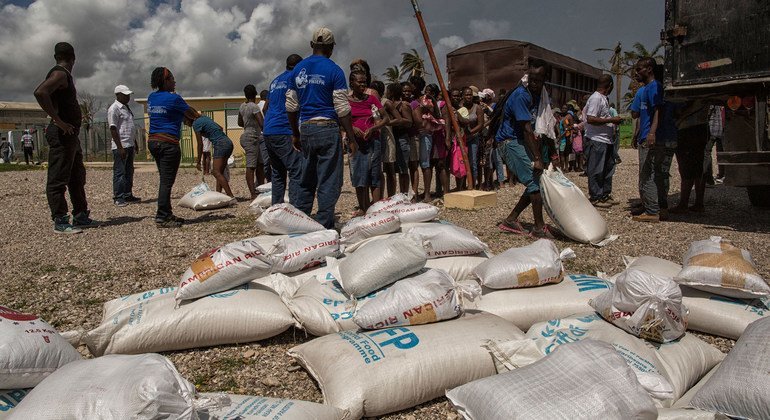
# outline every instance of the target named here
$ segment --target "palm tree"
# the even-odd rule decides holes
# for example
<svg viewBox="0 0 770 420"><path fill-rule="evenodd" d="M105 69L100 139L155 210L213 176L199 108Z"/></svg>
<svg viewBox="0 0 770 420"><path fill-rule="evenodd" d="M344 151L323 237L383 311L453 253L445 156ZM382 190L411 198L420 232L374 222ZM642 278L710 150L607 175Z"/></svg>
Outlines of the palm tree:
<svg viewBox="0 0 770 420"><path fill-rule="evenodd" d="M397 83L401 81L402 75L399 67L394 65L395 66L388 67L383 74L389 83Z"/></svg>
<svg viewBox="0 0 770 420"><path fill-rule="evenodd" d="M621 96L620 89L622 77L626 72L625 63L623 59L624 57L622 53L622 45L619 41L613 49L605 48L598 48L594 51L611 51L612 53L609 60L609 68L604 68L614 75L616 79L615 83L616 87L616 104L620 105ZM603 63L599 62L604 67Z"/></svg>
<svg viewBox="0 0 770 420"><path fill-rule="evenodd" d="M410 52L402 53L401 73L408 73L412 76L419 76L430 75L425 69L425 65L424 61L420 56L418 52L413 48Z"/></svg>

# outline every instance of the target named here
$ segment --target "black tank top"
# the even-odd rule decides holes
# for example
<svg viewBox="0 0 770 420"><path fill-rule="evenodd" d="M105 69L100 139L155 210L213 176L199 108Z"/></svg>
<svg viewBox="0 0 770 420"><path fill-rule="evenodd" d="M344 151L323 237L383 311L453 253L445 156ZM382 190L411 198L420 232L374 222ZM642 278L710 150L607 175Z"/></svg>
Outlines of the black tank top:
<svg viewBox="0 0 770 420"><path fill-rule="evenodd" d="M61 71L66 72L68 84L66 88L59 89L52 93L51 97L53 104L57 111L60 118L64 121L76 127L80 127L82 120L81 108L78 102L76 90L72 76L68 70L60 65L55 65L49 72L46 79L55 71Z"/></svg>

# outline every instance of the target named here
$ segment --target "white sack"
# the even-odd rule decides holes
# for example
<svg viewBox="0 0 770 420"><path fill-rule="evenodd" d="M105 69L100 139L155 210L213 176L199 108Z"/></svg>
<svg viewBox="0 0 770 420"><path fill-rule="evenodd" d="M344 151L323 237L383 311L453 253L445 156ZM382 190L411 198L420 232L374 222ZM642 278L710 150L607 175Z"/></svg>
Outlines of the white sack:
<svg viewBox="0 0 770 420"><path fill-rule="evenodd" d="M488 259L486 252L480 254L454 257L436 258L428 259L424 268L440 269L445 271L456 281L475 280L473 273L473 269Z"/></svg>
<svg viewBox="0 0 770 420"><path fill-rule="evenodd" d="M384 212L367 213L363 216L354 218L347 222L340 232L340 239L342 244L347 245L351 245L369 238L398 231L401 226L400 220L395 214Z"/></svg>
<svg viewBox="0 0 770 420"><path fill-rule="evenodd" d="M344 411L327 405L306 401L265 397L227 394L230 404L221 408L196 411L199 420L257 420L261 419L300 420L312 419L317 420L344 420L348 414ZM205 398L221 398L222 394L214 393L202 393L198 396Z"/></svg>
<svg viewBox="0 0 770 420"><path fill-rule="evenodd" d="M443 223L431 223L420 226L409 228L406 233L418 235L428 242L428 246L426 250L427 257L431 259L435 258L471 255L479 254L488 250L488 246L474 235L471 231L451 224Z"/></svg>
<svg viewBox="0 0 770 420"><path fill-rule="evenodd" d="M257 228L263 232L275 234L287 234L308 233L326 229L322 225L290 204L284 203L274 205L265 210L258 218L256 224Z"/></svg>
<svg viewBox="0 0 770 420"><path fill-rule="evenodd" d="M600 246L604 246L618 237L614 235L610 235L607 223L598 211L583 194L582 190L566 177L560 170L550 167L543 171L540 181L540 185L543 198L544 206L549 216L558 229L568 237L579 242Z"/></svg>
<svg viewBox="0 0 770 420"><path fill-rule="evenodd" d="M354 253L339 261L339 273L338 280L344 290L353 297L361 297L418 271L424 267L427 259L422 239L418 236L402 234L379 241L372 242L360 248Z"/></svg>
<svg viewBox="0 0 770 420"><path fill-rule="evenodd" d="M391 197L383 199L379 201L372 203L366 212L369 214L384 211L389 211L389 209L403 203L410 203L410 198L405 194L401 193L397 193Z"/></svg>
<svg viewBox="0 0 770 420"><path fill-rule="evenodd" d="M721 365L721 363L719 363L706 374L680 398L672 405L672 408L691 408L690 404L692 400L697 393L710 379Z"/></svg>
<svg viewBox="0 0 770 420"><path fill-rule="evenodd" d="M626 331L641 338L661 343L665 343L676 340L684 334L687 326L688 312L682 301L682 292L679 286L669 277L665 277L635 269L626 269L616 280L614 286L598 297L590 301L590 305L606 320Z"/></svg>
<svg viewBox="0 0 770 420"><path fill-rule="evenodd" d="M249 211L257 215L261 215L264 210L272 205L272 191L267 191L265 192L261 192L249 205ZM284 197L284 202L289 204L289 197L288 192L285 192Z"/></svg>
<svg viewBox="0 0 770 420"><path fill-rule="evenodd" d="M359 332L348 331L327 335L292 348L289 352L317 381L324 397L324 404L348 410L352 419L381 415L411 407L443 395L445 390L496 373L493 361L481 346L488 339L509 340L524 336L519 329L499 317L484 313L468 313L457 319L434 324L409 327L398 327L375 331Z"/></svg>
<svg viewBox="0 0 770 420"><path fill-rule="evenodd" d="M562 346L548 356L528 366L474 381L446 392L447 397L463 417L470 420L547 419L657 419L657 412L654 402L637 380L635 374L609 344L593 340L587 340Z"/></svg>
<svg viewBox="0 0 770 420"><path fill-rule="evenodd" d="M552 352L561 345L586 339L594 339L612 344L616 350L636 372L638 378L649 392L657 391L656 398L665 400L662 406L669 407L710 370L723 359L724 354L691 334L685 334L679 341L662 344L650 343L629 334L605 321L595 313L586 313L563 319L557 319L533 325L526 334L528 339L503 343L488 343L490 352L496 360L498 369L509 370L524 366ZM654 383L654 378L662 376L667 383Z"/></svg>
<svg viewBox="0 0 770 420"><path fill-rule="evenodd" d="M0 419L7 419L15 408L28 393L29 393L30 389L15 389L11 390L0 390Z"/></svg>
<svg viewBox="0 0 770 420"><path fill-rule="evenodd" d="M770 296L770 287L759 274L749 252L736 247L726 240L715 236L707 240L693 242L685 256L683 270L674 278L680 285L684 285L708 292L735 298L746 298L750 299Z"/></svg>
<svg viewBox="0 0 770 420"><path fill-rule="evenodd" d="M32 419L99 419L108 420L169 418L174 419L193 419L193 408L194 386L180 375L169 360L158 354L112 355L74 362L60 369L44 380L25 397L12 413L11 419L27 420Z"/></svg>
<svg viewBox="0 0 770 420"><path fill-rule="evenodd" d="M63 338L59 334L54 328L36 315L22 313L0 305L0 389L11 390L17 388L26 388L34 386L57 369L69 363L81 359L79 352Z"/></svg>
<svg viewBox="0 0 770 420"><path fill-rule="evenodd" d="M768 377L770 368L770 319L764 318L754 322L748 326L733 348L713 375L694 396L691 402L691 406L704 410L718 412L733 417L738 417L752 419L770 419L770 381Z"/></svg>
<svg viewBox="0 0 770 420"><path fill-rule="evenodd" d="M727 417L720 414L691 408L660 408L658 411L658 420L729 420Z"/></svg>
<svg viewBox="0 0 770 420"><path fill-rule="evenodd" d="M269 259L272 264L272 273L292 273L311 268L322 264L327 257L335 257L339 255L340 244L338 233L334 230L323 230L291 238L279 239L269 251Z"/></svg>
<svg viewBox="0 0 770 420"><path fill-rule="evenodd" d="M588 312L593 310L589 304L589 300L596 297L609 288L609 282L594 276L579 275L567 275L561 283L529 288L496 290L483 287L481 297L472 302L467 302L464 308L482 310L499 316L513 323L523 330L527 330L535 323L569 316L578 313Z"/></svg>
<svg viewBox="0 0 770 420"><path fill-rule="evenodd" d="M770 315L770 311L761 299L737 299L706 292L685 286L681 286L683 296L682 301L689 311L687 327L688 329L733 339L738 339L745 329L751 322ZM643 256L638 258L624 257L628 269L637 269L659 275L676 276L681 270L681 266L675 263L655 257Z"/></svg>
<svg viewBox="0 0 770 420"><path fill-rule="evenodd" d="M463 294L467 293L471 297L477 297L481 292L480 287L474 282L458 284L444 270L430 269L398 281L384 291L380 291L376 296L368 300L365 306L356 309L353 321L360 327L364 329L380 329L390 327L415 325L432 323L457 317L462 313Z"/></svg>
<svg viewBox="0 0 770 420"><path fill-rule="evenodd" d="M437 207L427 203L402 203L388 208L387 211L398 216L402 224L409 223L428 222L434 220L438 216L440 209Z"/></svg>
<svg viewBox="0 0 770 420"><path fill-rule="evenodd" d="M220 192L211 191L206 183L201 183L195 187L181 198L178 204L181 207L190 208L194 210L207 210L216 209L229 206L236 203L236 199Z"/></svg>
<svg viewBox="0 0 770 420"><path fill-rule="evenodd" d="M525 247L512 248L487 260L474 269L474 273L484 286L494 289L522 288L538 286L548 283L558 283L562 281L564 274L562 259L574 257L574 252L568 247L560 254L553 241L546 239L540 239Z"/></svg>
<svg viewBox="0 0 770 420"><path fill-rule="evenodd" d="M256 240L247 239L227 244L204 253L194 260L189 268L182 274L176 294L177 303L223 291L247 283L253 279L263 277L271 273L271 262L266 252Z"/></svg>
<svg viewBox="0 0 770 420"><path fill-rule="evenodd" d="M272 182L267 182L256 187L256 191L259 193L263 193L272 191Z"/></svg>
<svg viewBox="0 0 770 420"><path fill-rule="evenodd" d="M288 329L294 322L291 314L276 293L268 287L255 283L248 283L234 289L204 297L175 308L174 287L167 287L118 298L105 303L103 318L99 326L87 333L83 339L94 356L113 353L130 354L177 350L227 344L254 342L277 335Z"/></svg>

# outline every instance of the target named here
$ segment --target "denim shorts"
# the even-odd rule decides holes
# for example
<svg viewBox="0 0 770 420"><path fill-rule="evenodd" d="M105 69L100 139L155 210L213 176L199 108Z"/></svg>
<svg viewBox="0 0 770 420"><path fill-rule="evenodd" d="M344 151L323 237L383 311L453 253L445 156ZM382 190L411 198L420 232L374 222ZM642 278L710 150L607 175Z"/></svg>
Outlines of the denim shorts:
<svg viewBox="0 0 770 420"><path fill-rule="evenodd" d="M225 158L225 159L229 158L232 154L234 146L230 139L225 137L220 139L216 141L212 141L213 152L212 157L215 159Z"/></svg>
<svg viewBox="0 0 770 420"><path fill-rule="evenodd" d="M532 194L540 191L540 181L539 176L535 176L532 165L532 161L525 146L517 141L513 140L506 140L498 144L498 152L502 151L504 159L509 168L513 170L519 182L523 184L526 188L526 193Z"/></svg>
<svg viewBox="0 0 770 420"><path fill-rule="evenodd" d="M420 164L421 168L425 169L430 168L432 150L433 146L433 137L432 133L419 133L419 154Z"/></svg>
<svg viewBox="0 0 770 420"><path fill-rule="evenodd" d="M350 163L351 181L354 187L379 187L382 172L381 153L381 140L379 136L373 136L367 141L358 142L358 150L350 158Z"/></svg>

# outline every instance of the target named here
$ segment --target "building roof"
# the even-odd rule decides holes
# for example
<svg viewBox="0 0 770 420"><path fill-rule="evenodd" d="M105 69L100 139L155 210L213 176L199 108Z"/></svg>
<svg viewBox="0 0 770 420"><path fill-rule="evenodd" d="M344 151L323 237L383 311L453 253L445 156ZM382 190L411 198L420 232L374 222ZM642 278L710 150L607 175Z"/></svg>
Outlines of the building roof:
<svg viewBox="0 0 770 420"><path fill-rule="evenodd" d="M38 111L43 112L42 108L36 103L32 102L10 102L0 101L0 110L19 111Z"/></svg>
<svg viewBox="0 0 770 420"><path fill-rule="evenodd" d="M246 98L242 95L237 96L220 96L198 97L182 97L186 101L193 101L214 100L242 101ZM147 98L137 98L134 100L138 103L143 104L147 102Z"/></svg>
<svg viewBox="0 0 770 420"><path fill-rule="evenodd" d="M597 77L604 72L600 69L579 60L570 57L525 41L511 40L488 40L464 46L448 53L447 58L466 54L477 53L506 48L530 48L529 55L538 58L542 59L549 63L585 74L590 74Z"/></svg>

